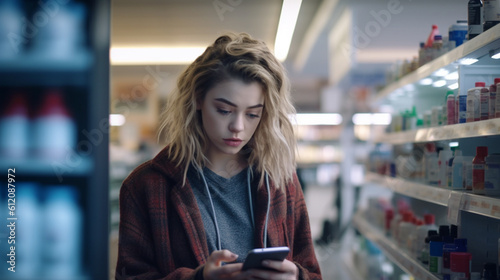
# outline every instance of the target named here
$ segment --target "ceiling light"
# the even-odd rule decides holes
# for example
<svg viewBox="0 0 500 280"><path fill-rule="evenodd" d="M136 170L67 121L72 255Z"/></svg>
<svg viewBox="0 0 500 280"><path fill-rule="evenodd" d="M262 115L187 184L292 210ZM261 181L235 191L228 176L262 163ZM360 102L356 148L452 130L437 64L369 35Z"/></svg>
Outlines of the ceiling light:
<svg viewBox="0 0 500 280"><path fill-rule="evenodd" d="M437 81L432 84L434 88L435 87L441 87L445 86L447 82L444 80L439 80Z"/></svg>
<svg viewBox="0 0 500 280"><path fill-rule="evenodd" d="M110 114L109 117L109 122L110 126L121 126L125 124L125 116L121 114Z"/></svg>
<svg viewBox="0 0 500 280"><path fill-rule="evenodd" d="M449 145L449 147L458 147L459 146L459 142L450 142Z"/></svg>
<svg viewBox="0 0 500 280"><path fill-rule="evenodd" d="M448 88L452 90L458 89L459 85L458 83L455 83L448 86Z"/></svg>
<svg viewBox="0 0 500 280"><path fill-rule="evenodd" d="M387 125L391 123L392 118L391 114L387 113L358 113L353 115L352 120L355 125Z"/></svg>
<svg viewBox="0 0 500 280"><path fill-rule="evenodd" d="M433 74L438 77L443 77L449 74L449 71L445 69L440 69Z"/></svg>
<svg viewBox="0 0 500 280"><path fill-rule="evenodd" d="M458 80L458 78L459 76L457 71L450 73L445 76L445 79L448 80Z"/></svg>
<svg viewBox="0 0 500 280"><path fill-rule="evenodd" d="M169 48L149 47L112 47L110 51L110 59L112 65L136 65L159 64L179 65L192 63L195 59L203 53L206 48L204 47Z"/></svg>
<svg viewBox="0 0 500 280"><path fill-rule="evenodd" d="M493 59L500 59L500 49L495 49L497 50L491 50L490 53L490 57Z"/></svg>
<svg viewBox="0 0 500 280"><path fill-rule="evenodd" d="M297 20L302 0L284 0L282 6L274 48L275 54L278 60L283 61L285 60L288 54L289 49L293 35Z"/></svg>
<svg viewBox="0 0 500 280"><path fill-rule="evenodd" d="M290 116L290 119L293 125L337 125L341 124L343 119L341 115L336 113L301 113L294 115Z"/></svg>
<svg viewBox="0 0 500 280"><path fill-rule="evenodd" d="M478 60L479 59L471 58L463 58L458 61L461 65L471 65L477 62Z"/></svg>
<svg viewBox="0 0 500 280"><path fill-rule="evenodd" d="M432 78L425 78L421 80L420 83L422 85L431 85L433 82Z"/></svg>

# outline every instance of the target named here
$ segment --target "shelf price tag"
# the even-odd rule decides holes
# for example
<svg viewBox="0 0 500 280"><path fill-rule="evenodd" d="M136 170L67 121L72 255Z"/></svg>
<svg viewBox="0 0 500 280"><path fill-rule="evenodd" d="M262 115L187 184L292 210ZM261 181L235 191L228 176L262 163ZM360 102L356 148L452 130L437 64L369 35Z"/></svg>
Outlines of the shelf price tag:
<svg viewBox="0 0 500 280"><path fill-rule="evenodd" d="M449 196L448 201L448 212L447 219L448 223L455 225L460 225L460 210L463 209L465 201L463 193L461 192L452 191Z"/></svg>

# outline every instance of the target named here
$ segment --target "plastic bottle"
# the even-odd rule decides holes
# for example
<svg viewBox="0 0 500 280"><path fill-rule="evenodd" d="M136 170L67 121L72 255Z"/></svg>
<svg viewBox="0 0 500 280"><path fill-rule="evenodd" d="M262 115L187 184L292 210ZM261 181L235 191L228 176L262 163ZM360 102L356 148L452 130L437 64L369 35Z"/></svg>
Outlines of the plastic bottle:
<svg viewBox="0 0 500 280"><path fill-rule="evenodd" d="M407 239L410 233L410 229L412 224L413 213L409 211L408 211L403 214L403 218L399 225L397 243L401 248L406 249Z"/></svg>
<svg viewBox="0 0 500 280"><path fill-rule="evenodd" d="M489 118L490 96L489 88L485 87L482 87L480 91L480 120L486 120Z"/></svg>
<svg viewBox="0 0 500 280"><path fill-rule="evenodd" d="M432 48L435 38L436 35L440 35L439 32L439 30L437 25L432 25L432 29L429 35L425 45L426 48Z"/></svg>
<svg viewBox="0 0 500 280"><path fill-rule="evenodd" d="M500 23L500 0L483 0L484 6L484 20L483 31L485 31L496 25Z"/></svg>
<svg viewBox="0 0 500 280"><path fill-rule="evenodd" d="M446 95L446 99L447 119L447 124L450 125L455 124L455 108L456 104L455 99L456 99L453 91L448 91Z"/></svg>
<svg viewBox="0 0 500 280"><path fill-rule="evenodd" d="M423 251L425 247L425 239L428 235L429 231L433 230L437 233L437 226L434 224L435 220L435 216L432 214L425 214L424 217L424 224L416 228L416 239L415 243L417 244L416 249L417 253Z"/></svg>
<svg viewBox="0 0 500 280"><path fill-rule="evenodd" d="M426 178L427 184L436 186L439 185L439 174L438 157L438 153L436 152L436 148L434 143L427 143L426 146L427 151L425 160Z"/></svg>
<svg viewBox="0 0 500 280"><path fill-rule="evenodd" d="M413 130L417 129L417 115L416 108L414 105L412 108L412 111L407 113L406 117L405 121L406 119L405 129L408 130Z"/></svg>
<svg viewBox="0 0 500 280"><path fill-rule="evenodd" d="M432 44L433 55L433 59L434 59L440 56L443 52L443 39L442 35L435 35L434 38L434 40Z"/></svg>
<svg viewBox="0 0 500 280"><path fill-rule="evenodd" d="M469 0L468 5L468 40L472 39L483 32L483 22L484 18L483 9L483 4L482 0Z"/></svg>
<svg viewBox="0 0 500 280"><path fill-rule="evenodd" d="M500 84L500 78L495 78L494 81L494 83L490 85L489 91L490 95L489 108L489 119L491 119L495 118L496 112L496 105L497 93L498 87L497 89L497 84Z"/></svg>
<svg viewBox="0 0 500 280"><path fill-rule="evenodd" d="M81 242L83 237L82 230L82 211L78 203L78 194L76 189L72 186L59 185L46 187L43 212L44 219L42 232L44 239L43 245L44 259L44 275L49 279L59 278L60 279L69 279L81 274L82 243Z"/></svg>
<svg viewBox="0 0 500 280"><path fill-rule="evenodd" d="M40 238L41 222L39 195L40 187L37 183L31 182L20 182L16 184L16 189L15 212L18 219L16 230L17 233L15 246L18 257L16 261L17 270L15 275L28 279L33 279L39 275L41 267L41 247L42 243Z"/></svg>
<svg viewBox="0 0 500 280"><path fill-rule="evenodd" d="M470 279L471 265L472 256L470 253L462 252L452 252L450 255L450 271L451 279Z"/></svg>
<svg viewBox="0 0 500 280"><path fill-rule="evenodd" d="M451 175L451 188L455 190L462 190L464 189L463 170L463 158L461 150L457 149L456 148L454 158L452 162Z"/></svg>
<svg viewBox="0 0 500 280"><path fill-rule="evenodd" d="M409 234L407 245L407 247L411 257L415 259L417 258L419 250L419 245L420 245L417 240L418 238L417 228L424 225L424 221L420 219L415 219L413 220L413 224L410 229Z"/></svg>
<svg viewBox="0 0 500 280"><path fill-rule="evenodd" d="M486 195L492 196L496 196L500 195L500 153L493 153L485 158L485 175L484 190Z"/></svg>
<svg viewBox="0 0 500 280"><path fill-rule="evenodd" d="M458 110L458 123L466 123L467 121L467 100L468 94L467 96L467 91L464 89L459 88L458 103L459 101Z"/></svg>
<svg viewBox="0 0 500 280"><path fill-rule="evenodd" d="M463 156L464 173L463 174L464 178L465 190L470 191L472 191L473 187L473 167L472 162L474 158L473 156Z"/></svg>
<svg viewBox="0 0 500 280"><path fill-rule="evenodd" d="M485 159L488 154L488 147L484 146L478 146L476 149L476 155L472 163L473 167L473 177L472 188L474 193L479 194L484 194L485 192L484 188L485 174Z"/></svg>
<svg viewBox="0 0 500 280"><path fill-rule="evenodd" d="M63 99L61 92L56 89L54 89L47 92L39 111L33 123L34 145L35 152L39 157L57 159L64 158L68 152L67 148L75 148L76 144L76 125L71 117Z"/></svg>
<svg viewBox="0 0 500 280"><path fill-rule="evenodd" d="M457 20L456 24L451 25L449 29L449 40L455 42L455 47L457 47L463 44L464 40L466 40L467 36L467 32L468 28L467 24L467 20Z"/></svg>
<svg viewBox="0 0 500 280"><path fill-rule="evenodd" d="M480 97L481 89L485 87L485 83L483 82L475 82L475 87L468 90L467 93L467 122L471 122L478 121L481 119L480 102Z"/></svg>
<svg viewBox="0 0 500 280"><path fill-rule="evenodd" d="M453 157L453 153L450 148L449 145L445 145L443 149L439 152L438 159L438 164L439 176L438 185L441 187L447 187L447 186L448 178L447 180L448 168L450 159Z"/></svg>
<svg viewBox="0 0 500 280"><path fill-rule="evenodd" d="M438 232L435 230L429 230L427 236L424 241L425 243L423 248L421 252L421 257L420 259L422 263L428 266L429 262L429 254L430 242L431 238L436 237L438 237L439 239Z"/></svg>
<svg viewBox="0 0 500 280"><path fill-rule="evenodd" d="M27 156L29 144L29 121L27 104L25 95L22 93L16 93L10 100L7 105L6 110L0 118L0 155L3 157L13 159L19 159Z"/></svg>

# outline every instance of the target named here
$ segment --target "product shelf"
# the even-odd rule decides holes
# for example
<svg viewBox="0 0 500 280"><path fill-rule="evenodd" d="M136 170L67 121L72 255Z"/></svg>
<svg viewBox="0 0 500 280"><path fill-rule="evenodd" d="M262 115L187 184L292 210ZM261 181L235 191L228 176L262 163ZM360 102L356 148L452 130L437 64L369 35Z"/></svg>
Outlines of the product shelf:
<svg viewBox="0 0 500 280"><path fill-rule="evenodd" d="M500 25L497 25L482 33L473 39L459 46L445 54L422 66L413 72L406 75L397 81L388 85L376 94L374 102L378 102L387 98L390 94L406 86L413 84L418 84L419 81L430 76L435 72L442 68L446 68L464 58L470 58L479 59L489 54L489 50L495 50L500 48Z"/></svg>
<svg viewBox="0 0 500 280"><path fill-rule="evenodd" d="M373 183L382 187L387 188L395 192L411 197L447 207L452 208L452 211L463 211L485 216L500 220L500 198L478 195L462 191L454 191L442 188L408 181L403 179L390 177L370 172L365 175L365 182Z"/></svg>
<svg viewBox="0 0 500 280"><path fill-rule="evenodd" d="M54 176L60 179L64 178L66 176L72 177L79 176L89 176L93 169L93 160L89 157L78 157L70 158L68 154L68 157L57 160L52 160L35 158L13 159L0 158L0 167L4 170L11 168L16 168L16 174L20 174L23 176Z"/></svg>
<svg viewBox="0 0 500 280"><path fill-rule="evenodd" d="M376 138L374 142L396 144L439 141L473 137L491 136L500 134L500 118L495 119L486 120L469 123L465 123L420 129L416 130L383 134Z"/></svg>
<svg viewBox="0 0 500 280"><path fill-rule="evenodd" d="M353 224L361 233L365 237L373 242L383 251L386 256L403 270L408 273L414 276L415 279L434 280L439 280L440 278L430 272L422 265L412 258L398 247L395 243L384 235L379 229L372 225L359 213L356 213L353 219Z"/></svg>

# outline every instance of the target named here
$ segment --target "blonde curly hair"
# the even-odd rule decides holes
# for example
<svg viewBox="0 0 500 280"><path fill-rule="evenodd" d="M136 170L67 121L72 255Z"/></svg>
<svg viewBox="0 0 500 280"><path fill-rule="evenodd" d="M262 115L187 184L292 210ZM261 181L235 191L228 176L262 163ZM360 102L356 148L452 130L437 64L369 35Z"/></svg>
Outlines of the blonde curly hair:
<svg viewBox="0 0 500 280"><path fill-rule="evenodd" d="M179 77L177 81L177 86L169 96L167 103L163 111L159 129L158 139L164 141L167 146L171 159L178 166L184 166L184 184L186 180L187 169L191 163L201 167L205 166L208 160L204 154L209 143L209 139L205 133L199 116L197 112L197 102L202 101L208 91L220 83L232 79L238 79L246 83L257 82L263 87L264 106L260 122L252 138L239 153L248 160L249 165L255 167L257 172L261 173L260 184L264 179L264 172L268 173L271 180L277 188L281 188L293 180L293 175L296 169L295 155L296 151L296 142L292 125L288 116L296 112L290 98L290 85L283 66L270 51L263 41L254 39L246 33L228 33L217 38Z"/></svg>

